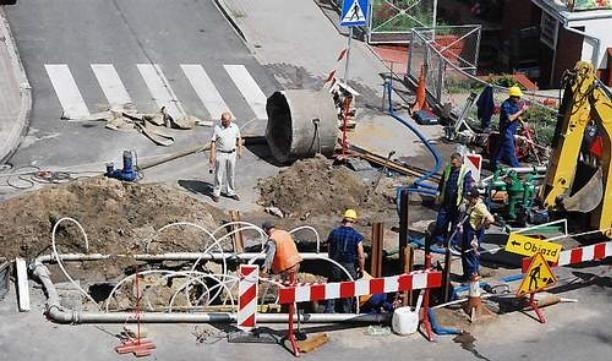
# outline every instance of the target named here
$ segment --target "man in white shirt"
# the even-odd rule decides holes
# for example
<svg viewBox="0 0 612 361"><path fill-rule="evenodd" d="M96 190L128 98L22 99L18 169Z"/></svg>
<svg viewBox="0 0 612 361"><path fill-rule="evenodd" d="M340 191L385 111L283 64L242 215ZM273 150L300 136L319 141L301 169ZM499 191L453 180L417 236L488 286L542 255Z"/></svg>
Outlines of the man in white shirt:
<svg viewBox="0 0 612 361"><path fill-rule="evenodd" d="M235 171L236 155L241 159L242 149L240 130L236 124L232 123L231 114L225 111L221 116L221 124L214 125L211 141L211 149L209 159L210 166L214 168L214 185L212 198L214 202L218 202L223 188L223 192L229 197L238 200L240 199L235 190Z"/></svg>

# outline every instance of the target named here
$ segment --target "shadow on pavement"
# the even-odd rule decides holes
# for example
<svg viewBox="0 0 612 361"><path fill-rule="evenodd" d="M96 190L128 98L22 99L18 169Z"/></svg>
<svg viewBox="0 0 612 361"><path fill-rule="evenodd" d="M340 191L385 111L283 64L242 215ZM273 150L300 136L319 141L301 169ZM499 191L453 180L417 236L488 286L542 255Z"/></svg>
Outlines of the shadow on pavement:
<svg viewBox="0 0 612 361"><path fill-rule="evenodd" d="M212 184L207 182L196 180L178 180L178 183L181 187L190 192L196 194L208 195L212 194L213 186Z"/></svg>

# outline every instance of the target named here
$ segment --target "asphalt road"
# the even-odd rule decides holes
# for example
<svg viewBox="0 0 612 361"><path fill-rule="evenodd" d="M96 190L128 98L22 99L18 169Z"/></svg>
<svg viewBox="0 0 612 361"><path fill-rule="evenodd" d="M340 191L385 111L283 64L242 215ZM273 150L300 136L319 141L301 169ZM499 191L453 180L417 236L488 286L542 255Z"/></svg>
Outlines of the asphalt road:
<svg viewBox="0 0 612 361"><path fill-rule="evenodd" d="M33 91L34 103L30 130L24 142L11 161L16 167L34 164L43 167L82 166L103 169L104 162L113 161L119 162L122 149L135 149L141 157L172 152L205 142L211 131L210 127L199 127L193 130L171 132L178 141L170 148L156 146L136 132L115 132L104 128L103 122L68 121L59 119L67 107L94 113L107 107L110 99L126 93L140 112L154 112L158 110L157 94L151 90L158 83L171 90L175 96L168 106L178 105L178 109L204 119L218 119L219 114L210 114L226 105L242 124L261 115L248 101L249 89L240 88L230 75L244 79L250 77L260 91L257 95L268 95L278 88L276 83L256 61L240 38L211 1L177 0L111 0L107 1L57 0L52 2L41 0L23 0L5 9ZM195 78L201 79L200 68L204 70L225 104L206 107L192 83ZM106 88L94 70L95 64L102 64L120 79L118 90L107 83L112 77L106 72ZM248 132L258 132L265 126L265 120L258 119L248 124ZM191 66L191 76L184 70L184 65ZM82 99L74 96L76 87ZM66 74L73 79L73 83L66 79Z"/></svg>

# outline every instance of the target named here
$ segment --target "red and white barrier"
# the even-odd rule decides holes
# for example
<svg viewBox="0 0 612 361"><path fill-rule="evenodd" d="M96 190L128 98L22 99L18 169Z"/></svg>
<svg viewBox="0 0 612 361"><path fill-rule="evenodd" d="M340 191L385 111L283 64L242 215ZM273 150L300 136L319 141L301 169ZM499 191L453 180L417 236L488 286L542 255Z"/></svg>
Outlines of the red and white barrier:
<svg viewBox="0 0 612 361"><path fill-rule="evenodd" d="M482 160L482 156L479 154L469 153L464 156L464 163L471 172L471 176L477 184L480 180L481 176Z"/></svg>
<svg viewBox="0 0 612 361"><path fill-rule="evenodd" d="M382 293L402 292L402 291L440 287L442 283L442 274L438 271L430 271L428 272L418 271L407 274L382 278L321 284L311 284L279 289L279 304L291 304L295 302L315 301L331 299L356 297L366 295Z"/></svg>
<svg viewBox="0 0 612 361"><path fill-rule="evenodd" d="M573 249L560 252L558 263L550 262L548 263L553 267L563 266L604 259L604 258L612 256L612 241L607 241L588 246ZM526 272L529 268L531 258L523 258L522 263L522 273Z"/></svg>
<svg viewBox="0 0 612 361"><path fill-rule="evenodd" d="M251 331L256 325L258 282L259 269L257 265L240 265L239 274L240 279L239 284L239 289L238 312L237 316L238 328L244 331Z"/></svg>

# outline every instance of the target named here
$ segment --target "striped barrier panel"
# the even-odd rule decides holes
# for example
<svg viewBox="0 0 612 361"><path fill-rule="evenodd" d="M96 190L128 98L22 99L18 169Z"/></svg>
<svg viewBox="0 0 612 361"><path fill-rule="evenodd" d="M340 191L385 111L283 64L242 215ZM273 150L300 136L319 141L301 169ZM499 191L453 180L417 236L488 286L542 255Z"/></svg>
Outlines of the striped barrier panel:
<svg viewBox="0 0 612 361"><path fill-rule="evenodd" d="M612 241L608 241L564 251L560 252L558 262L548 262L553 267L563 266L577 264L590 261L600 260L612 256ZM531 258L523 258L522 263L522 272L524 273L529 269Z"/></svg>
<svg viewBox="0 0 612 361"><path fill-rule="evenodd" d="M244 331L251 331L256 325L258 282L259 269L257 265L240 265L239 274L239 288L238 311L237 317L238 327L239 328Z"/></svg>
<svg viewBox="0 0 612 361"><path fill-rule="evenodd" d="M363 280L318 284L299 285L298 286L279 289L279 304L291 304L295 302L301 302L354 297L373 294L399 292L411 290L431 288L436 288L442 286L442 273L439 271L417 271L412 273L382 278L376 278Z"/></svg>

